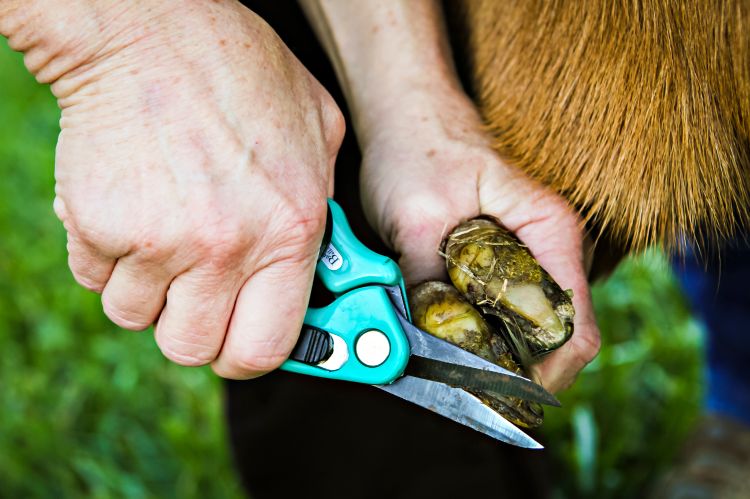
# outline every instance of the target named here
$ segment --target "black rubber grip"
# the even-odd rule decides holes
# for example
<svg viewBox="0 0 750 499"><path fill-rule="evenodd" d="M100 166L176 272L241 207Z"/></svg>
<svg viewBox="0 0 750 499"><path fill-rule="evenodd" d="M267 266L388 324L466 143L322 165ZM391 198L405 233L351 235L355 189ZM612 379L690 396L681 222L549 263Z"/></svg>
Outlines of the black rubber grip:
<svg viewBox="0 0 750 499"><path fill-rule="evenodd" d="M289 358L295 360L308 364L318 364L328 359L331 355L333 351L333 341L329 333L323 330L310 326L304 325L297 343Z"/></svg>

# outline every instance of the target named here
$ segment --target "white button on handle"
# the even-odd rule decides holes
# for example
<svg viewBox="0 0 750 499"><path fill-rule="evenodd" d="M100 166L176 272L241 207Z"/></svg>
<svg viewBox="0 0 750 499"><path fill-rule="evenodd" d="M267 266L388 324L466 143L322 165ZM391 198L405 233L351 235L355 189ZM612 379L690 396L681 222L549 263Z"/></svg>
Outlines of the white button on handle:
<svg viewBox="0 0 750 499"><path fill-rule="evenodd" d="M360 335L357 341L355 348L356 354L361 363L369 367L375 367L383 364L390 354L390 344L388 339L383 332L376 330L369 330Z"/></svg>

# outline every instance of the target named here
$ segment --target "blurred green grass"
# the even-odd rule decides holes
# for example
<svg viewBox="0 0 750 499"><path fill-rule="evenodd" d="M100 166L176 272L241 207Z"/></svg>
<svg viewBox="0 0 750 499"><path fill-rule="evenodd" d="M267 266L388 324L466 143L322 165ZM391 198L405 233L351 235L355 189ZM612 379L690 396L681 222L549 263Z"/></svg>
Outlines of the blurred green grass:
<svg viewBox="0 0 750 499"><path fill-rule="evenodd" d="M559 462L557 483L561 497L633 497L641 495L670 463L700 414L702 395L702 329L694 318L664 256L652 250L638 258L628 258L606 282L593 286L593 297L603 345L599 356L585 369L572 389L560 395L563 410L549 409L544 429L549 441L549 448Z"/></svg>
<svg viewBox="0 0 750 499"><path fill-rule="evenodd" d="M76 286L67 268L64 231L52 213L54 148L59 113L48 88L36 84L23 67L20 55L11 52L3 40L0 51L0 203L0 496L15 497L243 497L230 463L222 405L221 383L209 370L180 368L162 358L149 333L128 333L117 328L103 317L98 297ZM700 410L701 335L661 254L653 252L625 262L606 284L595 286L594 296L605 348L572 390L562 396L563 410L549 409L545 432L555 463L556 487L558 497L631 497L646 487L669 461Z"/></svg>
<svg viewBox="0 0 750 499"><path fill-rule="evenodd" d="M54 149L58 128L59 111L48 88L38 85L26 71L18 54L12 53L2 39L0 55L0 201L0 497L200 497L233 498L243 497L230 463L223 417L221 383L208 369L183 369L163 359L148 332L133 333L120 330L103 316L98 296L77 286L67 268L64 230L52 212Z"/></svg>

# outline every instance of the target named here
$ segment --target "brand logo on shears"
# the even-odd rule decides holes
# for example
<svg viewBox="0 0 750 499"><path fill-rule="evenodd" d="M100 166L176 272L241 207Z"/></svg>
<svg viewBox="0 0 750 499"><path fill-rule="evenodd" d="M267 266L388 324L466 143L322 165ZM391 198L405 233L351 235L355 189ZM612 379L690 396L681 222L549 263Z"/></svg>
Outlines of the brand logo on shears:
<svg viewBox="0 0 750 499"><path fill-rule="evenodd" d="M326 267L330 270L333 271L337 270L341 268L343 264L343 259L341 255L331 242L327 247L324 254L321 258L321 260Z"/></svg>

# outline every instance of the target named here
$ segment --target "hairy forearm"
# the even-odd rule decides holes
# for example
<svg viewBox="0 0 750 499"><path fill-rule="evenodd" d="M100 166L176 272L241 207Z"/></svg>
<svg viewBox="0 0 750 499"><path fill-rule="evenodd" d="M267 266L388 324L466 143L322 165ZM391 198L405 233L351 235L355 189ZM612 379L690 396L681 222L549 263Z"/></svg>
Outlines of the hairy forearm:
<svg viewBox="0 0 750 499"><path fill-rule="evenodd" d="M435 103L463 97L453 64L439 2L432 0L393 0L386 2L335 0L299 0L333 63L351 109L359 141L365 143L405 111L404 106L407 102L411 110L422 102L425 109L434 107Z"/></svg>

